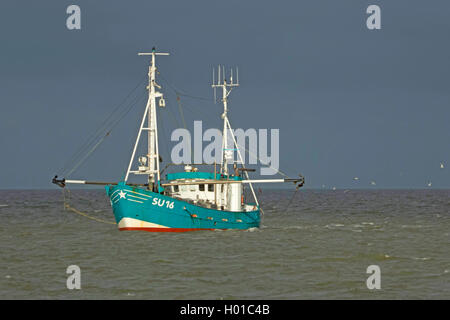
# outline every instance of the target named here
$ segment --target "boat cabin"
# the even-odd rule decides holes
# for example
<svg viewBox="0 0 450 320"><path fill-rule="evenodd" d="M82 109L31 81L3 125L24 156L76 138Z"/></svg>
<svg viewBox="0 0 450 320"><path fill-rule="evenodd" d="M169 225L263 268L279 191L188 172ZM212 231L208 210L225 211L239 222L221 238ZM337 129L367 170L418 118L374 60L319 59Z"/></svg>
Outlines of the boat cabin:
<svg viewBox="0 0 450 320"><path fill-rule="evenodd" d="M240 176L206 172L199 172L197 169L186 165L185 172L169 173L166 175L167 183L164 189L164 194L168 196L191 202L205 207L230 211L242 211L246 207L243 203L243 198L242 179ZM236 183L231 182L236 180Z"/></svg>

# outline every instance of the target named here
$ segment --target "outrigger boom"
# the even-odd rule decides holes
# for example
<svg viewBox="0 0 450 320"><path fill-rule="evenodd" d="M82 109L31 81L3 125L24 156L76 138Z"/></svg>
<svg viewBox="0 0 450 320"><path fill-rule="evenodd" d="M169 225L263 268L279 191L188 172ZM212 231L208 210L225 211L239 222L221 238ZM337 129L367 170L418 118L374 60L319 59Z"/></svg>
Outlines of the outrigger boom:
<svg viewBox="0 0 450 320"><path fill-rule="evenodd" d="M115 182L108 182L96 181L76 180L71 180L63 178L64 179L58 179L58 176L56 176L52 179L52 183L53 183L63 188L68 184L76 184L97 185L116 185L119 183ZM148 184L137 184L127 183L128 185L135 186L148 186Z"/></svg>
<svg viewBox="0 0 450 320"><path fill-rule="evenodd" d="M163 187L179 185L198 185L207 183L208 184L219 184L242 183L246 184L253 183L277 183L292 182L296 184L296 188L301 188L304 184L304 177L300 175L300 178L272 179L248 180L237 180L239 181L231 180L219 180L197 181L182 182L164 183L160 185ZM75 184L98 185L116 185L119 183L115 182L89 181L85 180L80 180L58 179L56 175L51 182L63 188L64 188L66 184ZM148 184L135 184L127 183L128 185L135 186L148 186Z"/></svg>

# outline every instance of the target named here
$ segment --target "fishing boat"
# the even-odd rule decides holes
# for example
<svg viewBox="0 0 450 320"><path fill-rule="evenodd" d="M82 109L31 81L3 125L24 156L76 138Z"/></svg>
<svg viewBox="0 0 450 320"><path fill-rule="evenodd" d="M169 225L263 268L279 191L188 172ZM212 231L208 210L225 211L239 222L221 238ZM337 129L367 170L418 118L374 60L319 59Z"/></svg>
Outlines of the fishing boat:
<svg viewBox="0 0 450 320"><path fill-rule="evenodd" d="M272 183L289 182L294 183L297 189L304 184L304 177L299 174L299 178L269 179L251 180L248 173L255 169L246 168L239 149L228 118L228 97L232 89L239 86L239 80L234 81L232 75L228 81L225 76L219 65L217 82L213 77L212 88L222 90L223 114L222 149L221 162L214 165L214 170L199 170L199 165L189 163L183 164L180 172L166 173L165 178L161 178L157 120L157 106L164 107L165 102L161 87L156 81L157 70L155 57L170 55L166 53L156 52L155 47L150 53L137 53L142 56L151 56L148 74L148 99L126 173L123 180L113 183L70 179L54 177L52 182L63 188L68 184L105 185L106 190L119 230L140 230L154 232L176 232L224 229L247 229L261 226L261 209L252 183ZM140 140L144 137L147 132L147 154L138 158L136 164L136 153ZM147 176L146 183L140 184L128 182L130 175ZM243 191L247 185L250 189L253 201L247 201ZM233 152L237 152L238 160L234 160Z"/></svg>

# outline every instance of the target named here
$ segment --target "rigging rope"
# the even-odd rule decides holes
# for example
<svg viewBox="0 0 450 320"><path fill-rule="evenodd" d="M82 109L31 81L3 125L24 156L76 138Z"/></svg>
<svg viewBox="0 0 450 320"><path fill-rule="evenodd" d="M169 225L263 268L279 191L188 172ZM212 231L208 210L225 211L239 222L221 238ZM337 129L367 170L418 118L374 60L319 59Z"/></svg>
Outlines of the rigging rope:
<svg viewBox="0 0 450 320"><path fill-rule="evenodd" d="M202 100L207 101L214 101L213 99L197 96L192 95L182 92L185 90L179 90L159 72L158 71L159 76L164 80L175 93L178 97L179 95L187 97L194 99Z"/></svg>
<svg viewBox="0 0 450 320"><path fill-rule="evenodd" d="M167 109L168 109L171 116L172 117L177 128L180 127L179 123L176 117L175 116L175 115L171 108L171 104L169 104L171 103L167 104Z"/></svg>
<svg viewBox="0 0 450 320"><path fill-rule="evenodd" d="M105 136L103 136L83 158L68 172L67 171L67 176L69 176L85 161L95 150L103 141L109 134L111 132L107 132Z"/></svg>
<svg viewBox="0 0 450 320"><path fill-rule="evenodd" d="M253 156L256 160L260 161L262 164L266 165L270 168L274 170L278 173L282 175L287 178L289 178L289 176L281 171L282 170L277 169L273 167L267 163L263 163L259 157L251 152L246 148L240 145L237 142L235 143L238 148L241 148L245 150L248 154Z"/></svg>
<svg viewBox="0 0 450 320"><path fill-rule="evenodd" d="M108 136L112 129L130 110L130 106L126 109L120 111L120 108L125 105L128 99L142 84L145 79L146 75L140 79L138 83L127 95L122 101L123 102L119 103L102 123L100 127L84 142L77 150L58 172L64 176L69 171L69 167L78 161L83 156L84 152L94 144L98 144L97 140L100 136L102 141L106 136ZM133 107L136 100L135 99L132 104ZM73 170L69 172L73 173Z"/></svg>
<svg viewBox="0 0 450 320"><path fill-rule="evenodd" d="M85 161L89 158L89 157L100 145L104 140L105 138L109 136L111 132L114 128L129 112L132 108L140 102L145 94L138 98L140 99L135 100L135 103L132 103L128 108L124 114L113 123L111 127L100 139L74 166L66 175L69 176Z"/></svg>
<svg viewBox="0 0 450 320"><path fill-rule="evenodd" d="M179 95L178 97L177 95L177 101L181 117L182 117L182 120L184 128L187 129L186 123L185 121L184 114L182 110L180 99Z"/></svg>

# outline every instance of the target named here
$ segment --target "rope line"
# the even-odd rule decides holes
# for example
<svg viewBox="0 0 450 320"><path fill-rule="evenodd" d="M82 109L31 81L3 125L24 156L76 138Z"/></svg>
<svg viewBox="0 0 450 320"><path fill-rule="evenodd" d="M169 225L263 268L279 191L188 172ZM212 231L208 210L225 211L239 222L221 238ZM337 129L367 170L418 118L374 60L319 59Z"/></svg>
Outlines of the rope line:
<svg viewBox="0 0 450 320"><path fill-rule="evenodd" d="M292 196L289 201L286 207L283 212L287 212L287 211L289 208L294 198L297 193L297 191L300 189L295 188L297 189L293 192Z"/></svg>
<svg viewBox="0 0 450 320"><path fill-rule="evenodd" d="M103 223L108 224L116 225L116 223L115 223L94 217L80 211L66 203L65 206L65 208L75 213L90 219L95 221Z"/></svg>
<svg viewBox="0 0 450 320"><path fill-rule="evenodd" d="M69 202L71 194L69 189L67 189L68 195L70 196L66 197L65 188L63 188L63 195L64 207L65 211L66 209L71 211L77 214L92 220L102 223L116 225L116 223L91 216L71 206Z"/></svg>

